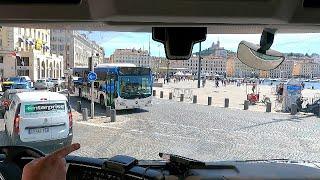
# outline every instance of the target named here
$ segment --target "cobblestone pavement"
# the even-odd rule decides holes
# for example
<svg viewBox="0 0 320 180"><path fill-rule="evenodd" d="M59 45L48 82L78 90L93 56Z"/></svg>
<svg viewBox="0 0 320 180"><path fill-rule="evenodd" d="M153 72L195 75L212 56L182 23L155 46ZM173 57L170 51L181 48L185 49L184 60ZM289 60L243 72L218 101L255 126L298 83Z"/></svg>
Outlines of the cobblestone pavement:
<svg viewBox="0 0 320 180"><path fill-rule="evenodd" d="M299 160L320 160L320 118L308 115L289 116L285 114L267 113L247 111L214 107L176 102L172 101L155 99L152 107L145 108L145 110L131 111L128 113L122 112L117 117L117 121L113 123L108 122L108 119L101 115L100 120L84 122L77 120L74 124L74 142L80 142L83 147L74 154L78 155L96 157L109 157L118 154L132 155L139 159L159 159L158 152L166 152L206 161L221 160L250 159L287 158ZM1 124L0 139L4 136L2 122ZM98 112L99 106L96 106Z"/></svg>

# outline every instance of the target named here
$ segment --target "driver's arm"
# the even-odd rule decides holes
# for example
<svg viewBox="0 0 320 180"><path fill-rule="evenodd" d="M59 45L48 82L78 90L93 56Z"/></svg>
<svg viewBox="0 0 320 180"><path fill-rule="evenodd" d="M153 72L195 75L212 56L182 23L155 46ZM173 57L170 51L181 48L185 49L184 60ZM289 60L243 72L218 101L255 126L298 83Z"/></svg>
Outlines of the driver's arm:
<svg viewBox="0 0 320 180"><path fill-rule="evenodd" d="M65 156L76 150L80 148L80 144L79 143L75 143L75 144L70 145L56 151L49 155L48 156L35 159L29 163L25 165L23 169L22 180L65 180L67 171L66 166Z"/></svg>

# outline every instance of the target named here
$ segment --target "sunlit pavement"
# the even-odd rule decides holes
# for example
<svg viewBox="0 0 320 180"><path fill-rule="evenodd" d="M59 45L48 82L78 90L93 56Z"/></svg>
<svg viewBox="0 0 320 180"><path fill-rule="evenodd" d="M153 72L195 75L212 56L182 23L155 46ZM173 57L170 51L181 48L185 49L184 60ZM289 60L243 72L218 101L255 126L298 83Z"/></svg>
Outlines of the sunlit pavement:
<svg viewBox="0 0 320 180"><path fill-rule="evenodd" d="M103 115L104 110L97 105L96 110L101 112L100 120L98 123L77 121L74 124L74 142L81 142L81 149L74 154L85 156L98 157L109 157L118 154L132 155L139 159L159 159L158 152L166 152L206 161L221 160L251 159L286 158L298 160L320 160L320 119L314 116L306 115L293 116L283 114L255 112L231 109L220 108L201 105L182 103L172 101L155 99L152 107L144 108L146 110L129 111L129 114L123 113L117 116L117 122L109 123ZM83 106L89 105L89 101L84 101ZM4 135L2 130L0 133L0 138ZM105 118L106 123L102 122ZM72 100L76 102L77 98Z"/></svg>

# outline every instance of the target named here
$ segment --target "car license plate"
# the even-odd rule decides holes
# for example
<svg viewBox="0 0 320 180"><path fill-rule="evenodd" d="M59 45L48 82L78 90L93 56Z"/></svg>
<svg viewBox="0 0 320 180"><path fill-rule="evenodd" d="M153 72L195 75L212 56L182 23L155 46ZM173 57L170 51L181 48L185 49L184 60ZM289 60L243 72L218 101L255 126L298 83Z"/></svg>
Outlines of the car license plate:
<svg viewBox="0 0 320 180"><path fill-rule="evenodd" d="M33 134L48 133L49 132L49 128L35 128L33 129L29 129L29 134Z"/></svg>

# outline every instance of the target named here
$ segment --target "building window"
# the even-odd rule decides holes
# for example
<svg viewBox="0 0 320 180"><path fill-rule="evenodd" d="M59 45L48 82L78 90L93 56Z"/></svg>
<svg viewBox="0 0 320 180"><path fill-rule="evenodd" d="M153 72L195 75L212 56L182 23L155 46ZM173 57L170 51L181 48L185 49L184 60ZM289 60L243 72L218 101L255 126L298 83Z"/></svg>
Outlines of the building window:
<svg viewBox="0 0 320 180"><path fill-rule="evenodd" d="M19 76L29 76L29 70L17 70L18 77Z"/></svg>
<svg viewBox="0 0 320 180"><path fill-rule="evenodd" d="M0 63L3 63L3 56L0 56Z"/></svg>
<svg viewBox="0 0 320 180"><path fill-rule="evenodd" d="M59 45L59 50L62 51L64 50L64 45Z"/></svg>
<svg viewBox="0 0 320 180"><path fill-rule="evenodd" d="M19 57L21 58L17 58L17 66L29 66L29 57Z"/></svg>

